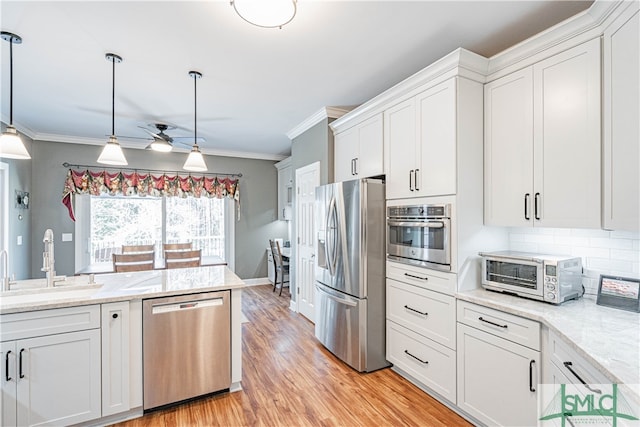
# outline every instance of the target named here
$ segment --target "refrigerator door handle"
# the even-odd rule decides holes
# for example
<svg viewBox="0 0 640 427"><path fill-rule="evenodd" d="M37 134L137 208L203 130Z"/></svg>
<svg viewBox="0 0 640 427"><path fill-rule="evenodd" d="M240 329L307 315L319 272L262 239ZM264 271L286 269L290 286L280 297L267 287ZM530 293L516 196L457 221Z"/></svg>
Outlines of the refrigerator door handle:
<svg viewBox="0 0 640 427"><path fill-rule="evenodd" d="M327 232L327 243L326 248L327 254L327 262L330 274L335 276L337 257L337 238L336 234L338 229L337 224L337 209L335 197L332 197L329 206L327 218L327 224L326 228ZM331 221L332 217L334 221Z"/></svg>
<svg viewBox="0 0 640 427"><path fill-rule="evenodd" d="M348 299L339 297L327 292L320 287L321 286L316 285L316 289L320 292L321 292L328 298L340 304L346 305L352 307L357 307L357 302L349 301Z"/></svg>

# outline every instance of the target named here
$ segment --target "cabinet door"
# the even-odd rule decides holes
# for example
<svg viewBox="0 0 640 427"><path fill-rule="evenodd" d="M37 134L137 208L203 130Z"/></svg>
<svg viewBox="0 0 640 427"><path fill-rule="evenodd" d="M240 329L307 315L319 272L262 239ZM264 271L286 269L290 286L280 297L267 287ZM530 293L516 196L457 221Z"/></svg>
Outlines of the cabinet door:
<svg viewBox="0 0 640 427"><path fill-rule="evenodd" d="M526 68L485 85L485 146L484 151L485 173L485 189L484 224L506 226L528 226L532 224L533 213L531 209L533 182L533 76L531 68Z"/></svg>
<svg viewBox="0 0 640 427"><path fill-rule="evenodd" d="M292 188L293 183L291 167L287 166L278 170L278 220L291 220L291 213L292 197L293 193Z"/></svg>
<svg viewBox="0 0 640 427"><path fill-rule="evenodd" d="M129 363L130 359L129 344L129 301L106 304L102 304L102 417L130 410L130 386L129 382L130 374Z"/></svg>
<svg viewBox="0 0 640 427"><path fill-rule="evenodd" d="M386 198L390 199L412 197L416 197L414 177L416 166L416 118L415 99L413 98L394 106L384 112L384 143L387 156L386 171Z"/></svg>
<svg viewBox="0 0 640 427"><path fill-rule="evenodd" d="M358 126L358 151L355 163L355 171L358 178L365 178L384 174L383 153L383 120L381 114L368 119Z"/></svg>
<svg viewBox="0 0 640 427"><path fill-rule="evenodd" d="M601 198L600 71L600 38L582 44L538 63L533 66L534 78L534 207L535 225L549 227L601 228Z"/></svg>
<svg viewBox="0 0 640 427"><path fill-rule="evenodd" d="M334 182L340 182L355 179L355 164L359 149L359 130L357 126L354 127L336 135L334 141Z"/></svg>
<svg viewBox="0 0 640 427"><path fill-rule="evenodd" d="M17 415L18 425L28 425L43 424L64 425L75 424L101 417L101 356L100 329L88 330L21 340L17 344L19 372L21 364L24 377L19 379L17 387Z"/></svg>
<svg viewBox="0 0 640 427"><path fill-rule="evenodd" d="M1 367L2 375L0 379L1 383L0 412L1 416L0 421L0 425L5 426L13 426L17 425L17 419L16 412L17 404L16 397L17 387L17 363L16 345L15 341L9 341L0 343Z"/></svg>
<svg viewBox="0 0 640 427"><path fill-rule="evenodd" d="M417 195L425 196L456 194L456 80L453 78L432 88L417 96L416 103L418 118L418 137L417 146L420 163L416 170L416 181L415 188Z"/></svg>
<svg viewBox="0 0 640 427"><path fill-rule="evenodd" d="M640 158L640 127L637 120L640 115L640 36L640 13L638 9L638 3L634 1L629 8L604 34L604 133L603 167L604 199L604 214L603 225L605 229L640 231L640 170L638 166Z"/></svg>
<svg viewBox="0 0 640 427"><path fill-rule="evenodd" d="M540 379L540 352L458 323L457 334L458 346L457 358L458 388L457 403L460 408L487 425L524 426L537 425L537 392Z"/></svg>

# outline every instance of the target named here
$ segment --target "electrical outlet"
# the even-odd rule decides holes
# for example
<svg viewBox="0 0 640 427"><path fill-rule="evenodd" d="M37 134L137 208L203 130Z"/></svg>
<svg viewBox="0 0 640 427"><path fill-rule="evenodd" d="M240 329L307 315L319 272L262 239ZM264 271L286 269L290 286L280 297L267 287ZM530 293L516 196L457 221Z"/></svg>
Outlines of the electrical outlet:
<svg viewBox="0 0 640 427"><path fill-rule="evenodd" d="M73 233L62 233L62 242L69 242L73 240Z"/></svg>
<svg viewBox="0 0 640 427"><path fill-rule="evenodd" d="M23 239L21 235L17 236L17 244L18 246L22 245L23 241Z"/></svg>

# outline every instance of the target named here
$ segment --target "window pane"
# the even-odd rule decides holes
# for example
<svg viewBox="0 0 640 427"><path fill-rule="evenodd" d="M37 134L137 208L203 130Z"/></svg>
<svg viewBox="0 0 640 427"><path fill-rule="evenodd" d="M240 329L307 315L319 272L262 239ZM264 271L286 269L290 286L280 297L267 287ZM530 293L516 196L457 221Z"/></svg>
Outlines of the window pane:
<svg viewBox="0 0 640 427"><path fill-rule="evenodd" d="M225 260L224 199L200 198L187 197L189 198L169 197L166 201L166 237L167 243L184 242L193 242L193 249L202 249L202 256L217 256Z"/></svg>
<svg viewBox="0 0 640 427"><path fill-rule="evenodd" d="M120 197L107 196L103 197L91 197L91 243L90 251L91 263L111 261L111 253L119 253L122 245L155 244L162 242L162 199L147 197L142 198L132 197ZM156 249L157 255L160 251Z"/></svg>

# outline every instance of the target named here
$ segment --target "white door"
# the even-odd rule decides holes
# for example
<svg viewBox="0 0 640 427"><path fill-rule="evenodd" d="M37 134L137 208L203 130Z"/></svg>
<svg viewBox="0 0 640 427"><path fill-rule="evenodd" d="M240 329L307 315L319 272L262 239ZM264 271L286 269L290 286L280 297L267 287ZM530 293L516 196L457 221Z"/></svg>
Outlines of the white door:
<svg viewBox="0 0 640 427"><path fill-rule="evenodd" d="M335 136L334 143L334 182L340 182L355 179L355 162L358 155L359 145L358 136L359 134L357 126Z"/></svg>
<svg viewBox="0 0 640 427"><path fill-rule="evenodd" d="M296 232L297 239L296 243L295 284L297 295L296 299L298 312L314 323L314 296L315 290L314 286L315 276L314 272L315 260L315 231L314 216L315 188L320 185L320 163L316 162L296 170Z"/></svg>
<svg viewBox="0 0 640 427"><path fill-rule="evenodd" d="M388 161L386 166L386 198L390 199L416 197L413 180L416 166L416 126L415 97L394 106L384 112L384 141Z"/></svg>
<svg viewBox="0 0 640 427"><path fill-rule="evenodd" d="M2 362L0 365L1 374L0 381L0 389L1 393L0 400L0 425L5 426L13 426L17 425L17 417L16 413L17 405L17 366L16 341L8 341L0 343L0 354Z"/></svg>
<svg viewBox="0 0 640 427"><path fill-rule="evenodd" d="M383 118L381 113L367 120L358 126L358 156L355 163L356 178L365 178L384 174L383 155Z"/></svg>

